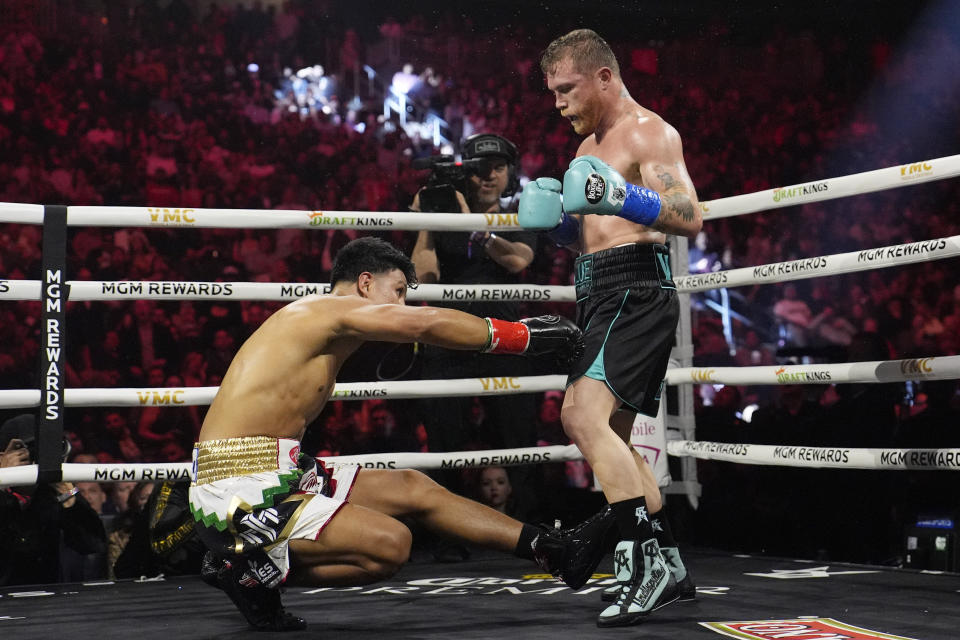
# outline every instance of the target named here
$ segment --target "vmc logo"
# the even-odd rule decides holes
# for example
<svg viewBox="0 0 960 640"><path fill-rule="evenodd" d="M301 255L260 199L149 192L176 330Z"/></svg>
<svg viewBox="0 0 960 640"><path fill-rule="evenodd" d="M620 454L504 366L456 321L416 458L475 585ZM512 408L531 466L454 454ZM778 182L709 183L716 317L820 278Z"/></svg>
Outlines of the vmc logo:
<svg viewBox="0 0 960 640"><path fill-rule="evenodd" d="M933 172L933 168L931 164L927 162L917 163L900 166L900 174L901 180L911 180L923 177L930 176Z"/></svg>
<svg viewBox="0 0 960 640"><path fill-rule="evenodd" d="M191 215L195 213L195 209L182 209L176 208L172 209L162 208L146 208L152 224L164 226L175 226L188 225L196 223L196 219Z"/></svg>

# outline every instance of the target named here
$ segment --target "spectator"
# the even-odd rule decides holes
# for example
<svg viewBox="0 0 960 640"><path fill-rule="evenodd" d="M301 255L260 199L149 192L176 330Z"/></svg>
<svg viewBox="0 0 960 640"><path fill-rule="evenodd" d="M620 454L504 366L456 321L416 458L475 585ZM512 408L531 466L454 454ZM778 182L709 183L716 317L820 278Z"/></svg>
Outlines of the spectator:
<svg viewBox="0 0 960 640"><path fill-rule="evenodd" d="M509 514L508 506L512 495L512 488L507 470L502 467L489 467L482 470L479 475L479 501L488 506L502 513Z"/></svg>
<svg viewBox="0 0 960 640"><path fill-rule="evenodd" d="M87 501L80 489L67 482L24 487L6 488L0 490L0 585L47 584L67 579L100 578L100 575L70 575L69 564L61 561L61 539L65 553L72 552L81 556L105 552L105 533L96 511ZM0 430L0 468L9 468L36 463L32 450L34 427L34 416L27 414L5 421Z"/></svg>
<svg viewBox="0 0 960 640"><path fill-rule="evenodd" d="M98 482L77 482L76 486L80 493L92 509L99 515L103 515L103 509L107 499L106 493Z"/></svg>
<svg viewBox="0 0 960 640"><path fill-rule="evenodd" d="M783 297L774 304L773 313L779 324L780 338L780 346L803 347L809 345L809 338L808 331L811 325L812 313L807 303L798 297L796 285L788 282L782 286Z"/></svg>
<svg viewBox="0 0 960 640"><path fill-rule="evenodd" d="M128 424L127 418L120 411L110 411L104 417L104 431L96 435L94 440L95 450L99 451L98 458L100 462L138 462L142 460L141 445L134 439Z"/></svg>

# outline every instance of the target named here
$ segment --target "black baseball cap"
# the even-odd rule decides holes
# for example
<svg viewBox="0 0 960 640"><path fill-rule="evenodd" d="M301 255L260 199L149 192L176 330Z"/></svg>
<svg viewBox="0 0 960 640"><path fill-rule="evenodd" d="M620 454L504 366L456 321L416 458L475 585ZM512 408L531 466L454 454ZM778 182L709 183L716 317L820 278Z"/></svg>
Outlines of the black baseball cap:
<svg viewBox="0 0 960 640"><path fill-rule="evenodd" d="M486 133L472 135L466 139L462 146L462 158L467 159L491 156L503 157L511 164L515 164L518 154L516 146L510 141L498 135Z"/></svg>
<svg viewBox="0 0 960 640"><path fill-rule="evenodd" d="M21 414L5 421L0 428L0 452L6 449L12 439L19 439L26 444L32 443L35 439L35 418L33 414Z"/></svg>

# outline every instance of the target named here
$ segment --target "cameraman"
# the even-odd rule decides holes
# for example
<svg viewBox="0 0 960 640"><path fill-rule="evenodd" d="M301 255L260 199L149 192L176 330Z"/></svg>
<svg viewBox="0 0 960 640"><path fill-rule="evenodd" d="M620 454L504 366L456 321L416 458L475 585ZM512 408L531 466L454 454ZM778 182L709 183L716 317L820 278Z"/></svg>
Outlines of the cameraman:
<svg viewBox="0 0 960 640"><path fill-rule="evenodd" d="M533 261L537 240L536 233L519 230L506 233L420 231L412 256L421 283L470 284L518 284L520 273ZM424 419L430 451L443 452L482 447L510 448L536 446L535 420L536 410L534 395L522 394L483 397L477 406L471 398L436 398L423 401ZM448 206L456 203L462 213L501 213L501 198L511 197L517 191L519 160L515 145L503 137L485 133L472 136L464 141L462 151L464 176L458 185L455 174L444 188L457 199L446 197ZM422 375L424 379L531 376L530 362L524 358L469 354L423 345ZM536 501L535 470L528 467L513 467L510 472L519 518L528 518ZM477 315L516 320L520 318L518 304L509 302L472 300L464 302L442 302L437 304ZM429 206L437 197L427 198L438 189L429 187L418 192L411 210L437 211L442 209ZM463 479L457 471L441 473L440 483L459 493L463 493ZM436 167L429 184L445 183ZM455 208L443 208L448 212L456 212Z"/></svg>
<svg viewBox="0 0 960 640"><path fill-rule="evenodd" d="M70 482L60 482L26 487L0 488L0 585L45 584L61 581L104 577L101 571L99 575L79 576L67 575L61 561L61 553L69 555L71 550L82 555L105 553L106 539L103 525L99 517ZM0 469L32 464L36 460L33 448L35 428L34 415L22 414L4 422L0 431ZM64 459L68 450L65 442Z"/></svg>

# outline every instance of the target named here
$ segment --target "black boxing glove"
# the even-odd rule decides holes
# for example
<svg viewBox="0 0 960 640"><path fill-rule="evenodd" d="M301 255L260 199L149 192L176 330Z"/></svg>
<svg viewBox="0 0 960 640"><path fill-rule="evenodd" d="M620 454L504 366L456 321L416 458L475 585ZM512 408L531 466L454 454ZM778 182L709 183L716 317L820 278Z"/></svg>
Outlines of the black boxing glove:
<svg viewBox="0 0 960 640"><path fill-rule="evenodd" d="M553 315L525 318L518 322L510 322L492 318L485 318L488 324L489 335L487 343L481 351L490 353L539 355L554 354L558 362L564 365L570 364L583 355L584 347L582 332L573 322L566 318Z"/></svg>

